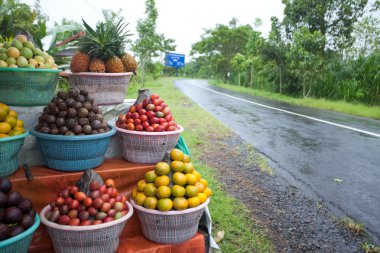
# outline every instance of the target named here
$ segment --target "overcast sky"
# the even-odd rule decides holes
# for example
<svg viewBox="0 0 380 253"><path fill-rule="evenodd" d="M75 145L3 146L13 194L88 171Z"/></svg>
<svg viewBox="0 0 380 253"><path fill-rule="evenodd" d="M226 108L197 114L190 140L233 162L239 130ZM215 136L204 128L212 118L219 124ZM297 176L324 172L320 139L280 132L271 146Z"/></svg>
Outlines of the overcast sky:
<svg viewBox="0 0 380 253"><path fill-rule="evenodd" d="M192 44L199 41L201 36L204 32L204 28L214 28L216 24L227 24L232 18L236 17L241 24L249 24L253 25L255 18L261 18L263 22L262 26L256 29L262 32L266 36L270 29L270 17L276 16L282 19L283 15L283 6L280 0L235 0L231 1L219 0L156 0L156 6L158 10L157 32L162 33L168 38L176 39L176 52L188 56ZM48 27L52 27L54 21L60 22L63 17L80 22L82 18L93 27L103 17L101 13L101 9L111 9L116 11L121 8L124 17L129 24L129 28L132 33L136 33L135 27L138 19L145 18L145 0L137 0L133 1L129 0L66 0L62 1L40 0L41 5L43 12L49 16ZM30 4L34 4L35 0L22 0L19 2L24 2Z"/></svg>

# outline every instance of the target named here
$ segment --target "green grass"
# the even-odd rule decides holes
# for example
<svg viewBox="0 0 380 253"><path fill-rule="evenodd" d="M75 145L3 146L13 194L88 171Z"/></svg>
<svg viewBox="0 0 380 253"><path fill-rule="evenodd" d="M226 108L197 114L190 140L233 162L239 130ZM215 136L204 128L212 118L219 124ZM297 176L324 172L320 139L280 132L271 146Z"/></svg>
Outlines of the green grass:
<svg viewBox="0 0 380 253"><path fill-rule="evenodd" d="M360 116L377 119L380 119L380 106L370 106L362 104L354 104L343 101L335 101L323 99L305 98L297 98L284 95L277 93L256 89L249 88L240 86L232 85L222 83L212 79L209 83L215 86L242 93L266 98L280 101L296 105L304 106L321 109L339 112L353 115Z"/></svg>
<svg viewBox="0 0 380 253"><path fill-rule="evenodd" d="M195 104L182 93L174 87L173 82L174 78L164 78L148 83L144 86L150 89L151 93L158 93L170 107L176 122L181 124L185 129L182 134L191 152L193 161L197 170L202 174L202 177L207 179L210 187L213 191L213 196L209 207L212 218L213 226L213 236L219 231L225 231L224 239L218 244L223 252L275 252L274 247L271 242L267 238L264 229L258 227L250 217L249 210L240 202L223 191L223 187L229 187L224 185L217 180L218 173L216 168L209 167L200 161L201 154L212 144L211 139L224 139L230 135L232 131L207 112ZM128 91L128 98L137 98L137 92L140 87L137 83L133 83Z"/></svg>
<svg viewBox="0 0 380 253"><path fill-rule="evenodd" d="M358 235L362 235L365 231L365 229L364 225L355 221L349 217L344 216L339 219L339 223L344 227L350 231Z"/></svg>

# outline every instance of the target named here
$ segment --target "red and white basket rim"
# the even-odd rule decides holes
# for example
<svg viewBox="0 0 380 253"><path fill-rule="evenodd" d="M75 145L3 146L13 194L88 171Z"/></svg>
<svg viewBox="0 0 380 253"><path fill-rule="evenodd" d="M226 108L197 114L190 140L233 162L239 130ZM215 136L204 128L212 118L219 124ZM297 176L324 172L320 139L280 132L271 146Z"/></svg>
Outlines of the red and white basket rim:
<svg viewBox="0 0 380 253"><path fill-rule="evenodd" d="M116 131L119 132L131 134L140 135L148 135L157 136L166 135L177 134L181 133L184 129L182 126L177 124L177 127L178 125L179 129L173 131L155 132L137 131L133 131L120 128L115 125Z"/></svg>
<svg viewBox="0 0 380 253"><path fill-rule="evenodd" d="M112 77L116 77L125 76L133 75L133 73L131 72L113 73L106 73L88 72L83 72L73 73L69 72L68 71L67 76L86 76L90 77L95 76Z"/></svg>
<svg viewBox="0 0 380 253"><path fill-rule="evenodd" d="M119 219L109 222L96 225L82 226L76 226L62 225L48 221L46 217L46 213L51 210L51 209L50 205L48 205L42 209L41 213L40 214L41 222L48 227L49 227L60 230L80 231L84 231L95 230L104 228L112 226L123 222L129 219L133 214L133 208L131 204L127 201L126 202L127 206L128 204L128 213Z"/></svg>

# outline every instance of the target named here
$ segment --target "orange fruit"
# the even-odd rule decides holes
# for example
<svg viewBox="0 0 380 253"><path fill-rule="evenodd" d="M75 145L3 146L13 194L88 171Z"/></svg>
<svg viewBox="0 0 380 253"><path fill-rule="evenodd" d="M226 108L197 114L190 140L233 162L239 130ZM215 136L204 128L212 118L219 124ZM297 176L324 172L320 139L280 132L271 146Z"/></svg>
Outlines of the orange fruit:
<svg viewBox="0 0 380 253"><path fill-rule="evenodd" d="M157 205L158 210L163 211L168 211L172 209L173 205L173 203L171 199L167 198L162 198L164 199L159 199Z"/></svg>
<svg viewBox="0 0 380 253"><path fill-rule="evenodd" d="M185 154L184 153L183 160L182 158L183 163L189 163L190 161L191 160L189 155Z"/></svg>
<svg viewBox="0 0 380 253"><path fill-rule="evenodd" d="M136 196L138 192L137 187L134 187L134 188L131 193L131 197L134 201L136 198Z"/></svg>
<svg viewBox="0 0 380 253"><path fill-rule="evenodd" d="M0 122L4 121L6 119L7 115L7 111L3 108L0 107Z"/></svg>
<svg viewBox="0 0 380 253"><path fill-rule="evenodd" d="M144 202L144 204L143 204L145 208L150 209L156 209L157 203L158 201L156 197L150 196L152 197L147 197Z"/></svg>
<svg viewBox="0 0 380 253"><path fill-rule="evenodd" d="M187 178L183 173L179 172L175 172L172 176L172 180L174 184L185 186L187 182Z"/></svg>
<svg viewBox="0 0 380 253"><path fill-rule="evenodd" d="M11 128L14 128L15 127L17 123L17 119L8 115L5 120L5 122L8 122L11 126Z"/></svg>
<svg viewBox="0 0 380 253"><path fill-rule="evenodd" d="M0 138L4 138L11 137L7 134L2 134L1 132L0 137Z"/></svg>
<svg viewBox="0 0 380 253"><path fill-rule="evenodd" d="M199 182L196 182L195 185L198 189L198 192L201 193L203 192L205 188L203 184Z"/></svg>
<svg viewBox="0 0 380 253"><path fill-rule="evenodd" d="M154 183L157 176L157 175L154 170L150 171L149 171L145 173L145 181L148 183Z"/></svg>
<svg viewBox="0 0 380 253"><path fill-rule="evenodd" d="M181 197L176 197L178 198L174 198L173 203L173 205L174 209L179 210L183 210L187 209L188 205L188 201L185 198Z"/></svg>
<svg viewBox="0 0 380 253"><path fill-rule="evenodd" d="M183 171L185 167L184 168L184 163L181 161L172 161L171 164L171 169L175 172L181 172Z"/></svg>
<svg viewBox="0 0 380 253"><path fill-rule="evenodd" d="M169 186L162 186L158 187L158 188L156 192L156 195L159 199L168 198L171 196L171 190Z"/></svg>
<svg viewBox="0 0 380 253"><path fill-rule="evenodd" d="M209 197L212 195L212 190L208 187L206 187L203 192L205 194Z"/></svg>
<svg viewBox="0 0 380 253"><path fill-rule="evenodd" d="M187 184L190 185L195 185L198 180L197 179L196 175L195 175L191 173L188 173L185 175L187 179Z"/></svg>
<svg viewBox="0 0 380 253"><path fill-rule="evenodd" d="M7 113L8 114L10 110L9 106L5 105L7 104L1 103L0 104L0 108L4 109Z"/></svg>
<svg viewBox="0 0 380 253"><path fill-rule="evenodd" d="M155 196L157 188L154 183L147 183L144 188L144 193L146 196L151 197Z"/></svg>
<svg viewBox="0 0 380 253"><path fill-rule="evenodd" d="M142 192L138 192L135 199L136 204L143 206L141 205L143 205L146 198L147 198L145 194Z"/></svg>
<svg viewBox="0 0 380 253"><path fill-rule="evenodd" d="M137 186L138 191L143 192L144 190L145 184L146 186L146 182L143 178L143 180L138 181Z"/></svg>
<svg viewBox="0 0 380 253"><path fill-rule="evenodd" d="M173 185L171 189L172 196L175 197L181 197L185 196L185 192L186 192L184 187L179 185Z"/></svg>
<svg viewBox="0 0 380 253"><path fill-rule="evenodd" d="M199 180L200 182L201 183L205 186L203 187L206 187L208 186L208 181L205 179L202 178Z"/></svg>
<svg viewBox="0 0 380 253"><path fill-rule="evenodd" d="M185 187L186 195L186 196L190 198L196 196L198 193L198 188L196 186L192 185L188 185Z"/></svg>
<svg viewBox="0 0 380 253"><path fill-rule="evenodd" d="M172 149L170 153L171 159L177 161L182 161L184 156L184 154L181 150L177 149Z"/></svg>
<svg viewBox="0 0 380 253"><path fill-rule="evenodd" d="M157 187L161 186L165 186L169 185L170 181L170 178L166 175L160 175L162 176L158 176L155 180L155 184Z"/></svg>
<svg viewBox="0 0 380 253"><path fill-rule="evenodd" d="M7 122L0 122L0 134L8 134L11 130L11 125Z"/></svg>
<svg viewBox="0 0 380 253"><path fill-rule="evenodd" d="M16 119L18 118L18 113L16 111L12 110L10 110L8 114L8 116L10 116Z"/></svg>
<svg viewBox="0 0 380 253"><path fill-rule="evenodd" d="M198 193L197 196L200 200L200 203L202 203L206 202L207 198L208 198L206 194L202 193Z"/></svg>
<svg viewBox="0 0 380 253"><path fill-rule="evenodd" d="M19 119L18 118L16 125L18 127L24 127L24 121Z"/></svg>
<svg viewBox="0 0 380 253"><path fill-rule="evenodd" d="M184 163L184 169L183 173L192 173L194 171L194 167L192 163L190 162L186 163Z"/></svg>
<svg viewBox="0 0 380 253"><path fill-rule="evenodd" d="M105 183L104 184L108 187L114 187L115 185L115 183L113 179L106 179Z"/></svg>
<svg viewBox="0 0 380 253"><path fill-rule="evenodd" d="M169 173L170 171L170 167L168 163L164 162L159 162L158 164L157 162L155 169L155 173L158 175L165 175Z"/></svg>
<svg viewBox="0 0 380 253"><path fill-rule="evenodd" d="M201 203L199 198L197 197L192 197L188 199L187 198L188 203L188 207L191 208L199 206L200 204Z"/></svg>
<svg viewBox="0 0 380 253"><path fill-rule="evenodd" d="M194 170L192 173L192 174L196 175L197 179L198 182L201 178L201 174L198 172Z"/></svg>

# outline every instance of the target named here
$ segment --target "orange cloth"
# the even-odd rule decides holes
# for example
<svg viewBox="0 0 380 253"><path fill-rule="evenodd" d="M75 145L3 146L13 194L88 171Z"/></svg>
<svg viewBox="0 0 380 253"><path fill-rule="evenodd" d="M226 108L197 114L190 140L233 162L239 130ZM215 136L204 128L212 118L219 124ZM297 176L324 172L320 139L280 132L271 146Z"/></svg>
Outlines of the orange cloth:
<svg viewBox="0 0 380 253"><path fill-rule="evenodd" d="M18 169L18 171L9 178L12 182L13 186L13 191L18 191L26 198L32 200L35 209L38 213L45 206L56 198L57 194L69 185L73 185L79 179L83 172L62 172L56 171L43 167L31 167L31 172L34 177L30 182L25 178L23 169ZM205 243L204 238L199 232L191 239L183 243L176 245L160 245L148 240L143 236L138 218L135 212L132 217L128 221L120 237L120 245L117 253L127 253L131 252L144 253L160 253L169 252L174 253L178 252L201 253L205 253ZM104 164L94 170L104 179L110 178L114 179L116 186L119 192L129 195L134 185L140 180L144 178L144 173L150 170L154 169L154 165L133 164L121 159L107 159ZM29 249L29 253L47 253L54 252L51 240L44 225L42 223L35 233Z"/></svg>

